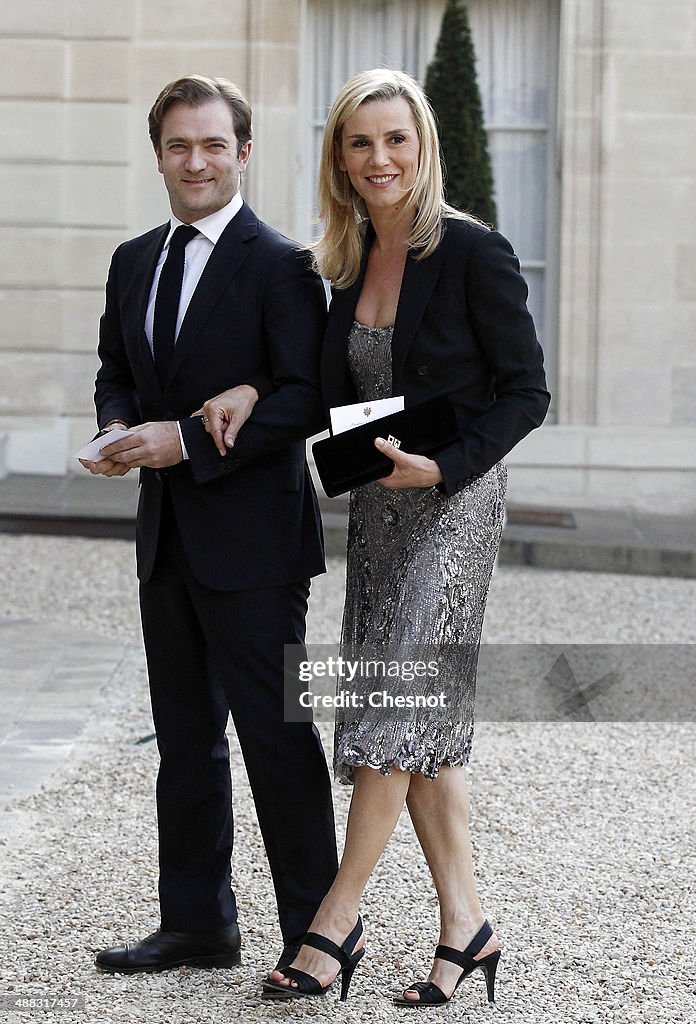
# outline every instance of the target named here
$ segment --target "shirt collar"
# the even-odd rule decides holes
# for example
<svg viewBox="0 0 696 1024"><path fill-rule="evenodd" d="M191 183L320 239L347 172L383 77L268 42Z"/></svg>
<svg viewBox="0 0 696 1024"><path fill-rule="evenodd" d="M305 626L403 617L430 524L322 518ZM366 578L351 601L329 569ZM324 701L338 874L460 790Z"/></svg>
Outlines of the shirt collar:
<svg viewBox="0 0 696 1024"><path fill-rule="evenodd" d="M237 192L228 204L214 213L191 224L214 245L215 245L225 229L244 204L241 194ZM164 248L168 246L175 229L183 224L172 212L170 219L170 229L167 235Z"/></svg>

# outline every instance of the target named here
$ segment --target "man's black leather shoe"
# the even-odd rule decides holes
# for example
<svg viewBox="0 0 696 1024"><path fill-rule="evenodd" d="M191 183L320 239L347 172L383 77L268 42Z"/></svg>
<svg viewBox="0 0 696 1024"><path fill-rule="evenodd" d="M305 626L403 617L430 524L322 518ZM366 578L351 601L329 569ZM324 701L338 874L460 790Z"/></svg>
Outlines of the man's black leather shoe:
<svg viewBox="0 0 696 1024"><path fill-rule="evenodd" d="M239 928L236 923L215 931L181 932L159 930L136 943L102 950L95 958L95 966L102 971L125 974L160 971L184 965L196 967L230 967L239 965L241 961L240 951L241 943Z"/></svg>

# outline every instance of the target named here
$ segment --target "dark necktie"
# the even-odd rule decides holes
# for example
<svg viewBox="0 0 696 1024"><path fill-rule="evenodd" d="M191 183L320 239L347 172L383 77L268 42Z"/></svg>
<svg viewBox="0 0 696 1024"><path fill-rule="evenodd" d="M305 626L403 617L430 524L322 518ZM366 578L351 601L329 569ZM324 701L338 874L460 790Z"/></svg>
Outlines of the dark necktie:
<svg viewBox="0 0 696 1024"><path fill-rule="evenodd" d="M153 328L153 349L155 365L161 386L164 388L174 349L178 314L185 260L185 247L198 232L193 226L185 225L176 228L170 240L168 253L159 278L155 302Z"/></svg>

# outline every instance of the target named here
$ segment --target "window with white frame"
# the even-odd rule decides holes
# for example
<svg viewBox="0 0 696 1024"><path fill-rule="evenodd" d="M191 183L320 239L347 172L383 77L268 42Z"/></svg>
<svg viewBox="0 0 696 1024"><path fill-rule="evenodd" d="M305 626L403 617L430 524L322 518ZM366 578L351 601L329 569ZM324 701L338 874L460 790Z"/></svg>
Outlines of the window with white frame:
<svg viewBox="0 0 696 1024"><path fill-rule="evenodd" d="M302 238L316 236L316 179L324 124L334 98L343 84L356 72L379 66L398 67L422 82L436 43L443 10L442 0L307 0L306 19L303 34L303 65L307 70L301 81L303 108L309 115L304 121L306 128L301 147L301 168L303 195L297 235Z"/></svg>
<svg viewBox="0 0 696 1024"><path fill-rule="evenodd" d="M467 4L477 58L477 70L493 166L499 229L509 238L518 254L530 290L529 305L545 350L548 373L553 391L557 328L558 211L559 197L556 134L560 0L470 0ZM444 5L441 0L308 0L306 9L303 107L309 114L300 163L305 196L297 232L302 238L316 234L315 209L316 179L323 126L330 106L341 85L355 72L379 65L396 66L423 81L435 48Z"/></svg>
<svg viewBox="0 0 696 1024"><path fill-rule="evenodd" d="M560 7L560 0L471 0L467 3L476 52L478 77L493 167L499 230L509 238L518 254L529 289L529 307L545 350L548 379L554 392L558 315L559 209L560 195L556 124Z"/></svg>

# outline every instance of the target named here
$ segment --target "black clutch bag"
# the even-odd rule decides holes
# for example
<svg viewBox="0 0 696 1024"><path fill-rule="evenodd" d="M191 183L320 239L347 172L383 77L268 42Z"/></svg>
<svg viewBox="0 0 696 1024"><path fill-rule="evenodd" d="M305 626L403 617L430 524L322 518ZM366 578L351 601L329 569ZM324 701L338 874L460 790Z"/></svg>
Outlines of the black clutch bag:
<svg viewBox="0 0 696 1024"><path fill-rule="evenodd" d="M393 468L393 462L373 445L376 437L384 437L406 453L431 456L460 437L454 408L448 397L440 396L313 443L312 450L316 467L325 493L332 498L356 487L389 475Z"/></svg>

